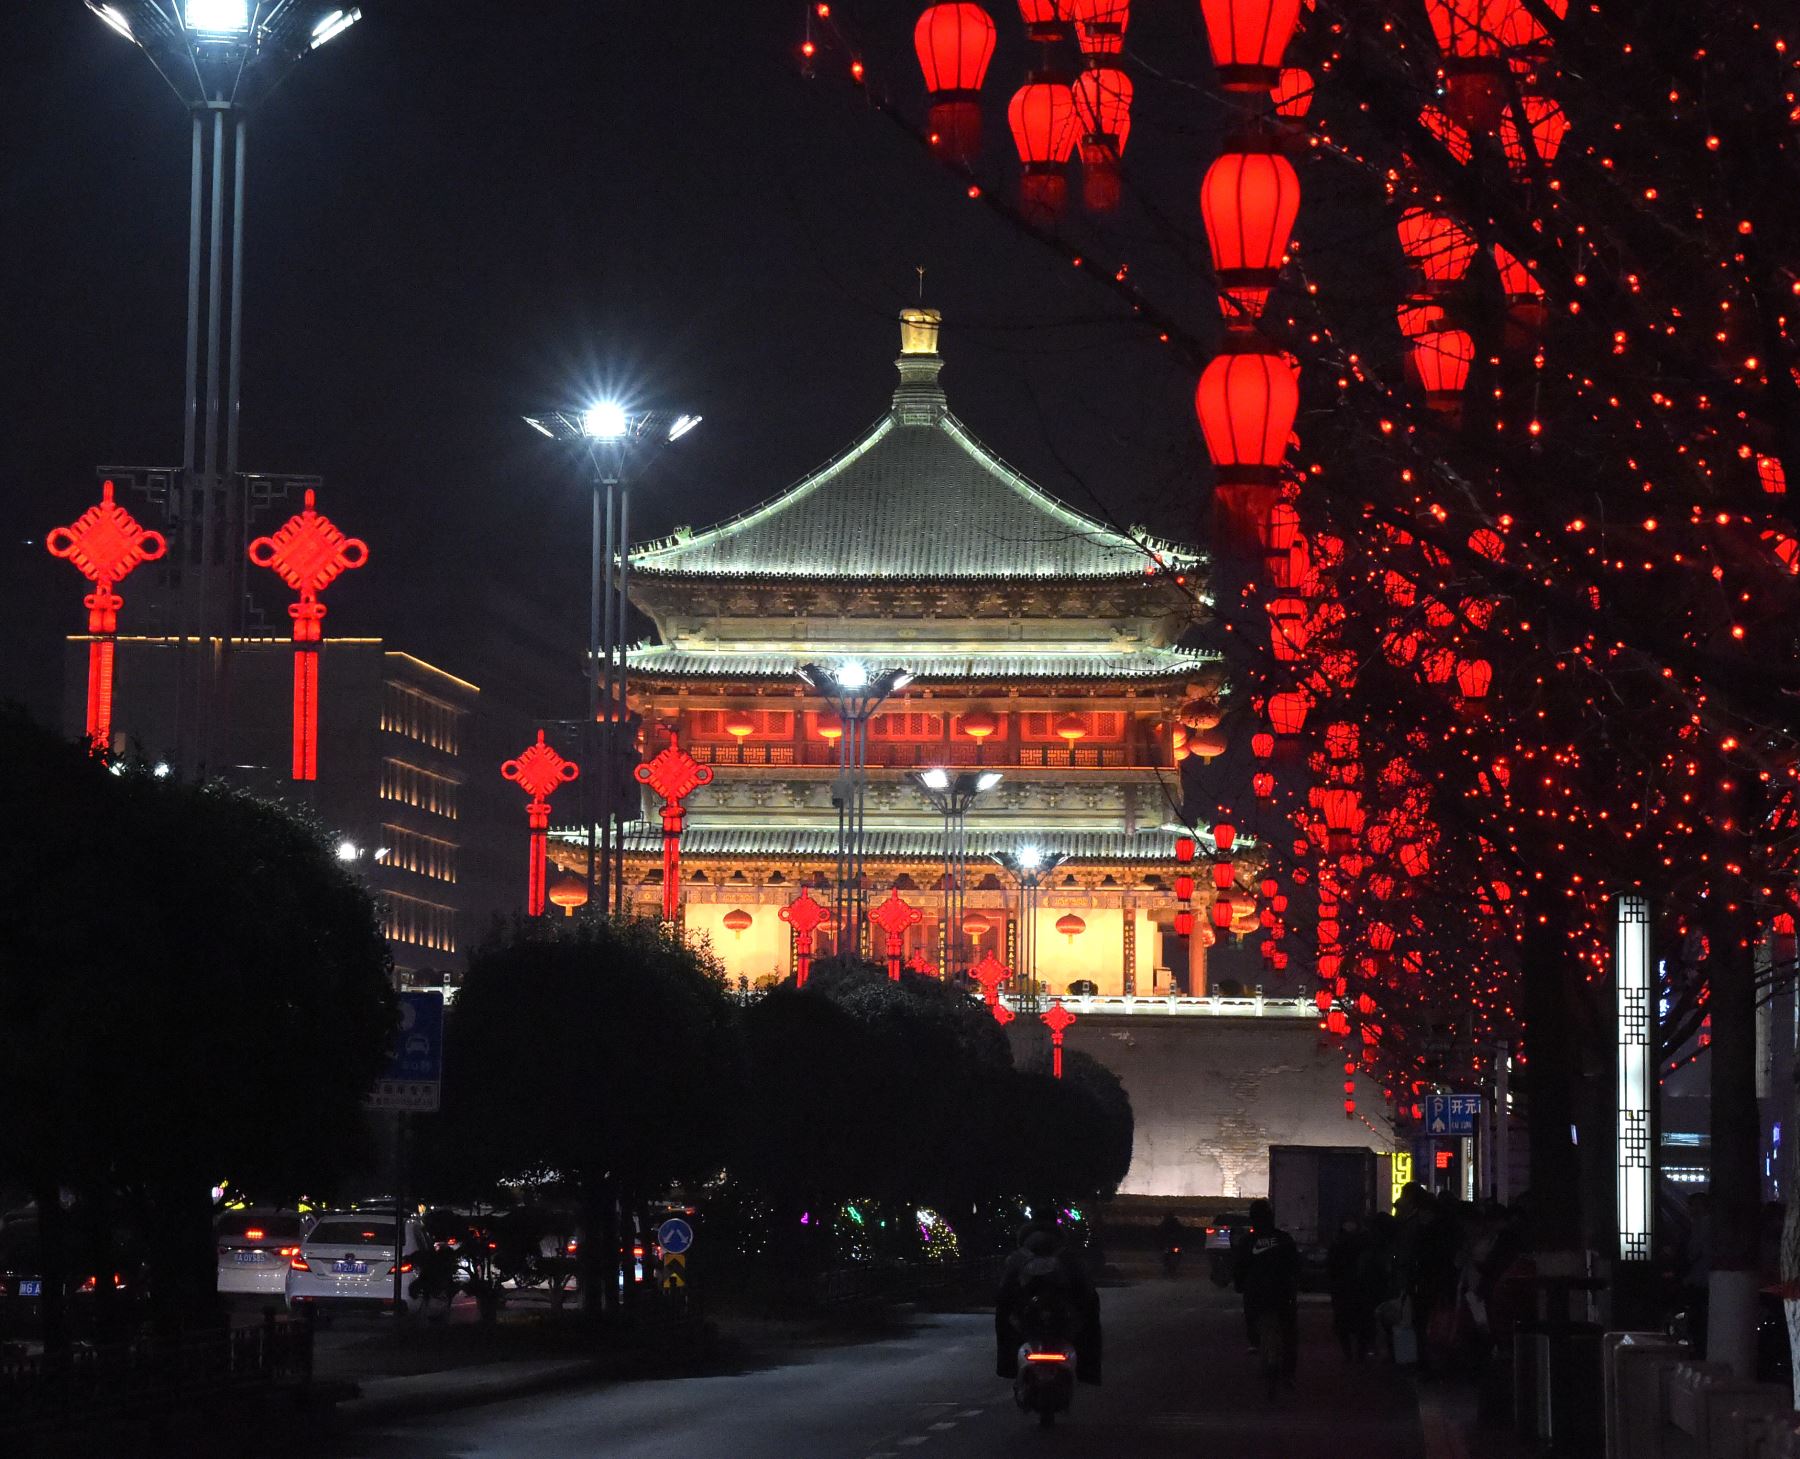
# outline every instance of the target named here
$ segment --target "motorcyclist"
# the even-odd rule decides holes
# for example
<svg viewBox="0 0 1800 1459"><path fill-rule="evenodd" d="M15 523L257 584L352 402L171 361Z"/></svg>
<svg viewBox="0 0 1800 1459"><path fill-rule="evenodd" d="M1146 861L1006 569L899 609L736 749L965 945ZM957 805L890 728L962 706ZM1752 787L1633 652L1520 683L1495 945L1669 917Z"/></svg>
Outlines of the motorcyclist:
<svg viewBox="0 0 1800 1459"><path fill-rule="evenodd" d="M1101 1382L1101 1328L1098 1294L1077 1256L1067 1248L1062 1230L1052 1222L1031 1221L1019 1231L1019 1248L1006 1261L995 1302L996 1376L1010 1379L1018 1376L1018 1352L1023 1335L1023 1314L1033 1297L1059 1301L1066 1307L1068 1336L1075 1349L1077 1381L1093 1384Z"/></svg>
<svg viewBox="0 0 1800 1459"><path fill-rule="evenodd" d="M1291 1236L1275 1225L1272 1207L1266 1199L1258 1199L1249 1206L1250 1225L1234 1251L1234 1286L1243 1295L1246 1324L1254 1345L1259 1345L1263 1322L1275 1321L1282 1325L1284 1341L1283 1376L1292 1378L1297 1364L1297 1285L1299 1262L1297 1248Z"/></svg>
<svg viewBox="0 0 1800 1459"><path fill-rule="evenodd" d="M1180 1259L1180 1255L1185 1239L1185 1228L1174 1211L1168 1211L1158 1227L1157 1232L1165 1269L1172 1274Z"/></svg>

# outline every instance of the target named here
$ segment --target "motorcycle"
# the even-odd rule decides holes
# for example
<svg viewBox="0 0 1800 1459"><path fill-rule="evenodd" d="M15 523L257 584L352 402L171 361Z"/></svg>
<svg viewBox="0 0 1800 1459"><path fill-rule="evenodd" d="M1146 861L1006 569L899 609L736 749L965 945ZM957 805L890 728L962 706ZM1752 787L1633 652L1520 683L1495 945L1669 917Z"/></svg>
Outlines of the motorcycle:
<svg viewBox="0 0 1800 1459"><path fill-rule="evenodd" d="M1069 1339L1070 1322L1066 1303L1057 1298L1033 1297L1027 1301L1017 1322L1023 1339L1018 1352L1018 1374L1014 1381L1014 1398L1021 1410L1037 1414L1040 1427L1053 1427L1058 1414L1067 1412L1071 1406L1076 1378L1074 1345Z"/></svg>
<svg viewBox="0 0 1800 1459"><path fill-rule="evenodd" d="M1162 1258L1163 1269L1166 1277L1173 1278L1177 1276L1181 1260L1181 1246L1172 1244L1164 1250Z"/></svg>

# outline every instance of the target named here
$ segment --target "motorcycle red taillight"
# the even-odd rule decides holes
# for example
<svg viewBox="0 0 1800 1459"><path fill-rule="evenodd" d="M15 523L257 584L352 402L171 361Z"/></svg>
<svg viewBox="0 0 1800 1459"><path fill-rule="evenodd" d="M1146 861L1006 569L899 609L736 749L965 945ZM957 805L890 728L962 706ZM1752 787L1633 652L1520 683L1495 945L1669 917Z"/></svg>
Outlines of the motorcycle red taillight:
<svg viewBox="0 0 1800 1459"><path fill-rule="evenodd" d="M1059 1352L1034 1352L1026 1355L1028 1362L1037 1363L1067 1363L1067 1355Z"/></svg>

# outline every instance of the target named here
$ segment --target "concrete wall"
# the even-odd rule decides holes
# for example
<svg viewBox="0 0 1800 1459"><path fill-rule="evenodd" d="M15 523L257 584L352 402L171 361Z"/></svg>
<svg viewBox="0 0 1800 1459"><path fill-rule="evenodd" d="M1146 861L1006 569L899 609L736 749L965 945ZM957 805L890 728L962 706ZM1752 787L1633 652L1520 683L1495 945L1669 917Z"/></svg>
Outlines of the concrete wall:
<svg viewBox="0 0 1800 1459"><path fill-rule="evenodd" d="M1395 1148L1379 1088L1372 1080L1357 1077L1357 1115L1347 1119L1343 1111L1343 1051L1334 1043L1323 1045L1312 1020L1133 1015L1084 1017L1066 1036L1066 1047L1089 1053L1121 1076L1136 1116L1134 1158L1120 1193L1172 1197L1217 1196L1250 1198L1266 1195L1270 1144L1366 1145L1381 1152ZM1020 1041L1029 1046L1048 1035L1019 1019ZM1028 1051L1015 1044L1017 1058Z"/></svg>

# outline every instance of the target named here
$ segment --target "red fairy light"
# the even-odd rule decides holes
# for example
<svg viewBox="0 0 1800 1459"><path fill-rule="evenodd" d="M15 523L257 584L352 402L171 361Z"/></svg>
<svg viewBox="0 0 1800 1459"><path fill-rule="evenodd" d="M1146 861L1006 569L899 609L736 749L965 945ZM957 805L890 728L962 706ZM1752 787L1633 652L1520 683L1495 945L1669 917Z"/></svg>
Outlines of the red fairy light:
<svg viewBox="0 0 1800 1459"><path fill-rule="evenodd" d="M1300 200L1300 183L1293 167L1281 154L1268 151L1235 151L1222 154L1209 167L1200 186L1200 206L1213 260L1222 290L1244 316L1260 317L1284 259ZM1235 312L1227 310L1228 323Z"/></svg>
<svg viewBox="0 0 1800 1459"><path fill-rule="evenodd" d="M272 535L257 538L249 544L248 555L252 564L272 570L300 595L288 611L293 620L294 662L292 773L294 780L317 780L318 646L322 640L322 622L326 609L317 597L344 571L365 566L369 553L365 542L347 536L315 508L315 491L305 492L303 511L292 517ZM538 888L541 911L542 885Z"/></svg>
<svg viewBox="0 0 1800 1459"><path fill-rule="evenodd" d="M922 13L915 27L914 44L930 97L929 125L938 145L947 155L967 164L979 152L981 129L979 94L996 45L996 28L990 16L978 5L970 3L935 4Z"/></svg>
<svg viewBox="0 0 1800 1459"><path fill-rule="evenodd" d="M713 779L712 768L697 761L677 744L672 735L670 741L652 760L635 767L634 775L638 782L647 786L662 799L661 815L663 843L663 921L673 922L676 916L680 886L679 845L685 822L684 798L695 789Z"/></svg>
<svg viewBox="0 0 1800 1459"><path fill-rule="evenodd" d="M1221 87L1228 91L1263 92L1278 83L1281 60L1299 18L1300 0L1201 0L1201 9Z"/></svg>
<svg viewBox="0 0 1800 1459"><path fill-rule="evenodd" d="M501 767L503 777L518 784L531 798L527 806L530 835L529 852L527 913L532 916L542 915L545 906L547 833L550 795L563 784L578 778L579 768L546 743L545 732L539 729L536 741L517 757L504 762Z"/></svg>
<svg viewBox="0 0 1800 1459"><path fill-rule="evenodd" d="M112 589L141 563L161 559L168 543L160 533L142 528L127 510L114 502L114 483L107 479L102 486L102 500L71 524L52 529L46 536L46 549L54 556L66 559L94 585L83 601L88 610L89 652L85 731L91 747L99 753L110 749L117 614L124 600Z"/></svg>

